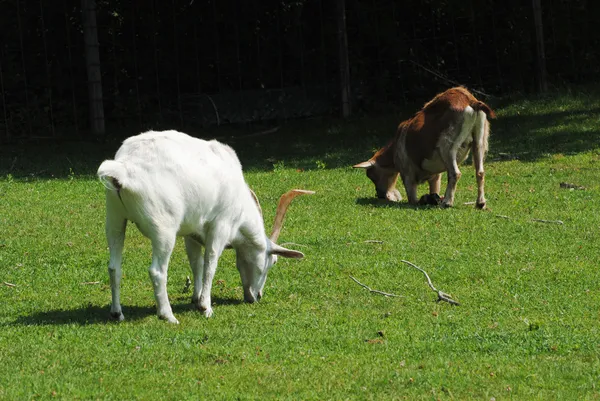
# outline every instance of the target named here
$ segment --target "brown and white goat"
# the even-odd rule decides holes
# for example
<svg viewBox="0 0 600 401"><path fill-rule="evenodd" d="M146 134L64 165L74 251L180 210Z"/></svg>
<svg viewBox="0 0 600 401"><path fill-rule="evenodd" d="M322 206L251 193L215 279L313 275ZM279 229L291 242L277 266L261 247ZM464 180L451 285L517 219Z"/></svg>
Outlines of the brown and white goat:
<svg viewBox="0 0 600 401"><path fill-rule="evenodd" d="M441 172L448 171L448 182L442 206L447 207L453 206L457 182L462 174L457 165L465 160L472 148L478 191L476 206L483 209L486 203L484 192L484 172L483 161L488 148L489 124L487 117L495 119L495 114L489 106L478 100L464 87L455 87L437 95L411 118L399 124L395 137L390 143L376 152L372 158L352 167L366 169L367 176L372 180L376 187L377 197L399 202L402 198L395 186L400 173L410 204L438 202L439 196ZM422 197L420 201L417 196L417 185L426 181L429 183L430 195Z"/></svg>

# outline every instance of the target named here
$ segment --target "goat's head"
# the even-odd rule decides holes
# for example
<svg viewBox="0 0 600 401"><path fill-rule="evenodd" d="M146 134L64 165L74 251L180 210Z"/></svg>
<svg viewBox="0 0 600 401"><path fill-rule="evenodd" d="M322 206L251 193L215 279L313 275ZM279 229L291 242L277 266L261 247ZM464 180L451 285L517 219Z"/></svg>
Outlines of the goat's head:
<svg viewBox="0 0 600 401"><path fill-rule="evenodd" d="M313 191L295 189L289 191L281 196L278 204L272 233L270 237L258 247L253 246L250 251L237 253L236 262L242 281L244 292L244 301L252 303L257 301L263 296L263 290L269 270L277 261L278 256L289 258L293 258L300 259L304 257L304 253L297 251L288 249L276 244L283 224L288 206L296 196L304 194L314 194ZM257 205L259 211L262 216L262 211L256 195L251 191L253 197Z"/></svg>
<svg viewBox="0 0 600 401"><path fill-rule="evenodd" d="M400 201L402 197L396 186L399 173L391 166L382 166L373 158L367 161L359 163L353 166L355 168L359 168L366 169L367 177L375 184L377 197L381 199L386 199L390 201Z"/></svg>

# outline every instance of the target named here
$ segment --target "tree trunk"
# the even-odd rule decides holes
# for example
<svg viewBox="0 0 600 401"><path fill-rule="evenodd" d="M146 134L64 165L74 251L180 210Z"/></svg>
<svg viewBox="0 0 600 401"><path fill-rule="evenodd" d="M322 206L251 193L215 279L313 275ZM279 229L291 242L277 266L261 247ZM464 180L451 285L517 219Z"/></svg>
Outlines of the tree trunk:
<svg viewBox="0 0 600 401"><path fill-rule="evenodd" d="M346 26L346 21L345 0L337 0L338 41L339 51L339 64L341 96L341 109L343 118L349 117L351 113L350 90L350 74L348 52L348 46Z"/></svg>
<svg viewBox="0 0 600 401"><path fill-rule="evenodd" d="M105 132L105 121L104 116L100 61L96 17L96 4L95 0L81 0L86 65L88 82L89 116L91 132L95 136L102 136Z"/></svg>
<svg viewBox="0 0 600 401"><path fill-rule="evenodd" d="M536 76L537 90L541 93L546 92L547 88L546 71L546 66L544 42L543 28L542 15L541 0L532 0L533 11L536 37Z"/></svg>

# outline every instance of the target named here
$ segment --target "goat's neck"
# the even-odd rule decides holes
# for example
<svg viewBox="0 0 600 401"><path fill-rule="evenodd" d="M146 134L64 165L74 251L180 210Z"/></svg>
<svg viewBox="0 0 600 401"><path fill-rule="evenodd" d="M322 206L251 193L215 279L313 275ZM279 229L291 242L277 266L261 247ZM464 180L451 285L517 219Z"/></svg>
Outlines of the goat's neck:
<svg viewBox="0 0 600 401"><path fill-rule="evenodd" d="M264 225L262 216L258 208L253 199L252 199L245 203L247 204L242 215L243 221L241 221L238 232L232 243L233 247L240 246L266 247L266 235L264 229Z"/></svg>
<svg viewBox="0 0 600 401"><path fill-rule="evenodd" d="M383 168L394 168L394 156L396 148L396 143L399 135L395 135L395 136L387 145L380 149L375 154L372 159L377 163L377 165Z"/></svg>

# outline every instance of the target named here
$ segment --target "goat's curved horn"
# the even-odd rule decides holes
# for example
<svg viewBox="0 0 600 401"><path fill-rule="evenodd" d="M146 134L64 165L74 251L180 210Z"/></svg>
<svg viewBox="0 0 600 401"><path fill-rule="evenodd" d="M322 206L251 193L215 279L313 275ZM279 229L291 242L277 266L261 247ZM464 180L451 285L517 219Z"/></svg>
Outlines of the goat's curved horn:
<svg viewBox="0 0 600 401"><path fill-rule="evenodd" d="M261 216L261 217L263 216L261 207L258 199L255 193L252 189L249 188L251 194L256 204L258 209Z"/></svg>
<svg viewBox="0 0 600 401"><path fill-rule="evenodd" d="M352 166L354 167L352 168L360 168L367 169L373 167L375 164L375 162L371 160L367 160L369 161L362 162Z"/></svg>
<svg viewBox="0 0 600 401"><path fill-rule="evenodd" d="M316 192L307 190L293 189L282 195L279 200L272 232L270 238L272 242L276 243L283 225L284 218L288 207L292 200L297 196L304 194L313 194Z"/></svg>

